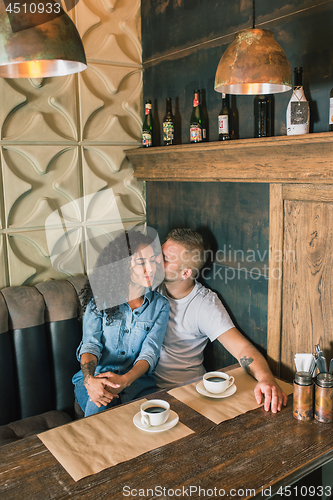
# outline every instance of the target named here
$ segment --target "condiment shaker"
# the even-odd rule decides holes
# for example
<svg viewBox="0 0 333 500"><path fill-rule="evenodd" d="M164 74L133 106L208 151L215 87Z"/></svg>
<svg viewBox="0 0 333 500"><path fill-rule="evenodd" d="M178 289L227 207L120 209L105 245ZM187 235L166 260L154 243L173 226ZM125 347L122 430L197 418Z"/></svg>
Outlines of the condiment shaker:
<svg viewBox="0 0 333 500"><path fill-rule="evenodd" d="M293 394L293 416L297 419L303 421L307 421L313 418L314 387L314 385L311 374L308 372L300 371L296 372L294 381L293 386L294 387Z"/></svg>
<svg viewBox="0 0 333 500"><path fill-rule="evenodd" d="M315 410L314 415L316 420L325 423L329 423L333 421L333 376L329 373L319 373L316 378L315 391Z"/></svg>

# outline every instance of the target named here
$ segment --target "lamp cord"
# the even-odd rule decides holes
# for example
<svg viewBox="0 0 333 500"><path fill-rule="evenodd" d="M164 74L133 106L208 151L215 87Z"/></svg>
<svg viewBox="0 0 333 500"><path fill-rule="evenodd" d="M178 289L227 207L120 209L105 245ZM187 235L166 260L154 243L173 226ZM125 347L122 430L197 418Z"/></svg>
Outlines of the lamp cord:
<svg viewBox="0 0 333 500"><path fill-rule="evenodd" d="M255 29L255 0L253 0L253 29Z"/></svg>

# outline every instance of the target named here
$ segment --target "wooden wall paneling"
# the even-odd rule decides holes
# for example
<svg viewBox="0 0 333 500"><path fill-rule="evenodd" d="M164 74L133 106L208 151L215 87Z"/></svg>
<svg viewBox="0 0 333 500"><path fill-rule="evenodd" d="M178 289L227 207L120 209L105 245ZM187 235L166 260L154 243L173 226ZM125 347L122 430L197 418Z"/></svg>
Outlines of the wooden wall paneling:
<svg viewBox="0 0 333 500"><path fill-rule="evenodd" d="M333 237L329 229L333 224L333 186L297 185L282 186L279 202L276 198L277 186L271 188L270 249L281 247L281 233L283 233L283 250L282 279L277 283L274 279L270 279L269 289L268 352L275 364L279 358L281 366L280 375L287 380L292 380L295 371L294 357L297 352L313 352L315 344L320 344L328 361L333 356L333 343L331 331L333 316L332 308L333 290L332 268L333 264L332 250L333 246Z"/></svg>
<svg viewBox="0 0 333 500"><path fill-rule="evenodd" d="M283 260L278 257L283 255L283 211L282 184L270 184L270 202L269 215L270 219L269 234L269 252L270 256L269 271L268 304L268 320L267 343L267 349L268 361L274 374L280 375L281 330L282 286Z"/></svg>

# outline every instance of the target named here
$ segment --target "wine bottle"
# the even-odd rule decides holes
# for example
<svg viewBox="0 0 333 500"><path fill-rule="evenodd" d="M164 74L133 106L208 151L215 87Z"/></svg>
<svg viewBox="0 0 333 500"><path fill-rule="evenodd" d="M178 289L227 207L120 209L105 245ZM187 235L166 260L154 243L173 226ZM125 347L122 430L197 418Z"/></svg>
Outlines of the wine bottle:
<svg viewBox="0 0 333 500"><path fill-rule="evenodd" d="M257 95L254 99L254 122L255 128L254 133L254 137L260 138L261 137L269 137L273 135L272 125L273 115L273 95Z"/></svg>
<svg viewBox="0 0 333 500"><path fill-rule="evenodd" d="M174 116L172 115L171 98L169 97L167 98L166 99L166 113L163 119L163 125L162 123L163 133L163 141L164 145L173 145L174 143Z"/></svg>
<svg viewBox="0 0 333 500"><path fill-rule="evenodd" d="M222 93L222 107L218 117L218 125L219 141L230 140L231 138L231 123L232 115L231 110L229 106L229 95Z"/></svg>
<svg viewBox="0 0 333 500"><path fill-rule="evenodd" d="M329 116L329 131L333 131L333 87L330 92L330 99Z"/></svg>
<svg viewBox="0 0 333 500"><path fill-rule="evenodd" d="M190 120L190 141L195 143L204 141L206 138L206 129L205 122L200 102L200 90L194 90L193 107Z"/></svg>
<svg viewBox="0 0 333 500"><path fill-rule="evenodd" d="M287 127L287 135L292 135L305 134L309 133L310 113L309 105L304 93L304 90L302 84L302 68L297 66L294 70L294 76L295 74L293 93L289 102L286 115Z"/></svg>
<svg viewBox="0 0 333 500"><path fill-rule="evenodd" d="M145 105L145 116L142 128L142 146L145 147L150 147L154 146L155 138L155 130L154 123L152 115L152 107L151 100L146 100Z"/></svg>

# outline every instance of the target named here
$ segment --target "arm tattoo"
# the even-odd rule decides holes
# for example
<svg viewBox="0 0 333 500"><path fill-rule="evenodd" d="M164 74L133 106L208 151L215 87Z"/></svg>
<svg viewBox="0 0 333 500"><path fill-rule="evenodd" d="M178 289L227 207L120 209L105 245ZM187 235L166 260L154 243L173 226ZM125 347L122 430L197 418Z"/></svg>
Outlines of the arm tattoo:
<svg viewBox="0 0 333 500"><path fill-rule="evenodd" d="M244 368L247 373L250 373L250 366L253 361L254 361L253 358L244 356L244 357L240 359L240 363L243 368Z"/></svg>
<svg viewBox="0 0 333 500"><path fill-rule="evenodd" d="M97 365L95 361L88 361L90 362L81 363L81 368L83 376L84 382L86 382L89 377L94 375L95 370L96 366Z"/></svg>

